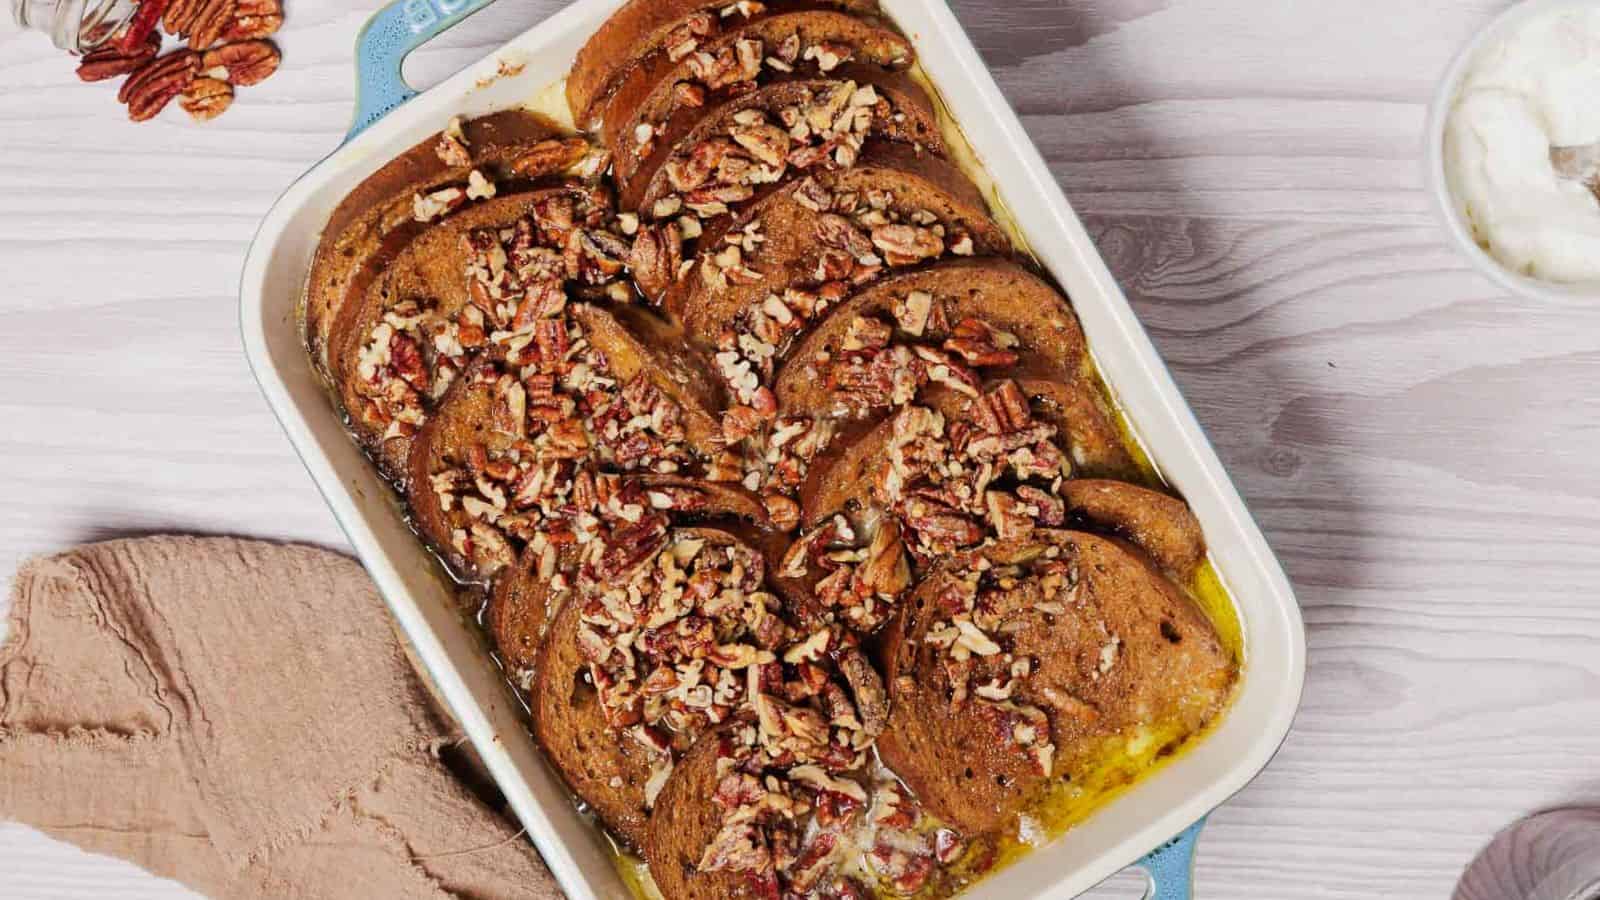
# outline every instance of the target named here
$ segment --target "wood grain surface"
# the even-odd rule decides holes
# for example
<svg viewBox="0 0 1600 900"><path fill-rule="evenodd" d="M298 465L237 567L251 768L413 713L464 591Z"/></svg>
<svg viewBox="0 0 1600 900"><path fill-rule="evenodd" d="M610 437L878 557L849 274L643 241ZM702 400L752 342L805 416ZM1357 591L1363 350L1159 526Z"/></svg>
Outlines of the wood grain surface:
<svg viewBox="0 0 1600 900"><path fill-rule="evenodd" d="M1106 254L1295 583L1309 624L1310 668L1303 708L1282 753L1254 784L1215 813L1201 843L1197 884L1202 898L1446 897L1468 861L1499 827L1537 808L1600 800L1600 389L1600 307L1546 307L1510 298L1466 268L1431 221L1417 157L1426 103L1449 56L1506 0L1008 0L957 0L958 12ZM338 142L351 116L353 39L372 3L290 0L282 71L206 127L191 126L176 108L143 127L126 124L109 87L76 83L71 64L37 35L0 34L0 454L0 569L75 542L170 529L344 543L255 387L238 346L236 276L255 225L281 190ZM10 825L0 825L0 896L33 898L182 896L181 889ZM417 53L408 67L423 85L463 66L558 7L556 0L499 3ZM1094 896L1137 896L1137 878L1124 875Z"/></svg>

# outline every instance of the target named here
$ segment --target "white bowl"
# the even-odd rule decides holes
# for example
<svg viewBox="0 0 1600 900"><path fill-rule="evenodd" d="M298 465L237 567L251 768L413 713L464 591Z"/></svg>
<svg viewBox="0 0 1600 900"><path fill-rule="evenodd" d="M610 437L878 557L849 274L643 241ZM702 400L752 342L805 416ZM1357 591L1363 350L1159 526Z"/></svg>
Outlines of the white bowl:
<svg viewBox="0 0 1600 900"><path fill-rule="evenodd" d="M1455 246L1476 269L1513 293L1535 300L1563 303L1600 301L1600 284L1564 284L1531 278L1507 269L1476 242L1464 213L1450 189L1444 166L1445 130L1461 84L1469 68L1480 52L1523 23L1546 13L1568 8L1594 8L1600 0L1528 0L1513 6L1492 20L1456 55L1442 78L1431 105L1426 125L1424 155L1425 177L1434 210Z"/></svg>

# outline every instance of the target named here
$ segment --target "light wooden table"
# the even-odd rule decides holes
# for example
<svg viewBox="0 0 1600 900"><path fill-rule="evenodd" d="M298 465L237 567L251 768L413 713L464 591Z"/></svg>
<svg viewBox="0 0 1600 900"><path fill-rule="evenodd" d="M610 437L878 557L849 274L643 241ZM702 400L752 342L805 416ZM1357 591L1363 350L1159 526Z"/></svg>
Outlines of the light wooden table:
<svg viewBox="0 0 1600 900"><path fill-rule="evenodd" d="M1600 798L1600 475L1600 308L1549 308L1513 300L1465 268L1430 221L1417 160L1424 104L1449 55L1506 0L1011 0L993 5L966 0L957 9L1112 264L1288 570L1305 608L1312 654L1304 704L1292 735L1267 772L1214 815L1202 841L1197 885L1206 898L1446 897L1466 861L1497 828L1532 809ZM175 530L287 538L343 546L342 538L258 394L237 345L235 281L249 237L279 191L338 142L350 119L353 39L371 3L291 0L283 70L208 127L192 127L175 107L154 124L127 125L107 86L82 85L41 36L0 36L0 571L31 554L111 536ZM12 826L0 825L0 896L31 897L180 897L179 888ZM519 0L496 5L419 53L410 64L421 84L444 76L558 7L558 0ZM1136 896L1135 879L1121 878L1099 896Z"/></svg>

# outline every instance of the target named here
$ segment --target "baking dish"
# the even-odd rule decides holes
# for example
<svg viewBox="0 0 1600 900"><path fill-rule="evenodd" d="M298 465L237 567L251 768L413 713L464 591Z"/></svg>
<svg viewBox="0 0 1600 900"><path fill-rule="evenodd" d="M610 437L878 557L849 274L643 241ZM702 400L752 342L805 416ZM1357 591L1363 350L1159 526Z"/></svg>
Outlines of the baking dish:
<svg viewBox="0 0 1600 900"><path fill-rule="evenodd" d="M407 527L396 499L350 438L303 350L296 309L321 228L332 209L357 182L457 114L474 115L551 96L578 49L621 0L580 0L431 90L416 96L399 77L400 60L410 51L490 0L401 0L379 12L358 38L358 99L355 125L345 143L293 185L269 212L249 250L241 281L241 321L246 353L267 399L447 704L452 708L561 884L572 898L630 896L603 835L582 818L528 736L520 707L493 663L478 625L460 615L437 564ZM1299 610L1286 578L1102 259L951 11L937 0L883 0L882 5L916 45L923 68L993 182L994 192L1034 254L1071 296L1100 369L1139 439L1166 480L1186 498L1206 530L1214 566L1234 598L1245 635L1244 673L1231 711L1205 738L1057 840L978 884L970 897L1069 898L1141 858L1160 900L1188 897L1190 860L1200 820L1263 769L1290 728L1304 677L1305 640Z"/></svg>

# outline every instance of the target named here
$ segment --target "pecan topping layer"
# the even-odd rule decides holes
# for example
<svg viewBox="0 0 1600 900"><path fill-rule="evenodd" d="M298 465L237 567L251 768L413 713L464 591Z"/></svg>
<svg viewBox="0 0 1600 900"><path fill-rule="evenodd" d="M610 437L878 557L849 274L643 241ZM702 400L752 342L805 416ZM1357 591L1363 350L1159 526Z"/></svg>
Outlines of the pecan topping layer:
<svg viewBox="0 0 1600 900"><path fill-rule="evenodd" d="M777 412L769 387L775 369L797 337L835 305L892 269L971 249L971 238L963 232L952 232L928 211L898 209L890 192L876 191L838 197L809 177L793 188L796 201L819 214L815 224L816 253L808 267L811 279L770 295L746 308L719 340L718 369L743 409L731 410L731 416L767 421ZM970 369L1014 364L1014 338L991 330L975 320L961 323L943 347L889 348L895 328L876 319L864 318L853 324L845 355L817 365L819 376L835 389L841 416L858 417L884 407L904 405L928 382L943 383L974 395L978 382ZM930 331L949 333L942 308L926 293L912 293L894 311L898 327L909 337L920 338ZM729 267L735 260L743 271L747 254L758 255L759 241L747 247L743 240L749 232L760 233L760 222L752 222L744 231L727 236L728 250L741 253L738 259L701 255L701 276L722 282L743 278ZM756 431L736 425L733 430Z"/></svg>

